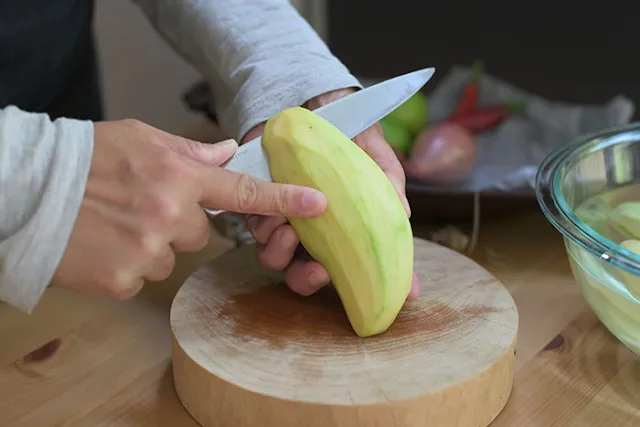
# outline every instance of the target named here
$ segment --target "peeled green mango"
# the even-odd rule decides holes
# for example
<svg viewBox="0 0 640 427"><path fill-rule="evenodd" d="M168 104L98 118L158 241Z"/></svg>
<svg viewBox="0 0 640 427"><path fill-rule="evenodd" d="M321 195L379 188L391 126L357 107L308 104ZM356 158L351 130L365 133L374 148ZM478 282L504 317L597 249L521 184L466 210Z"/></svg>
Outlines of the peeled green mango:
<svg viewBox="0 0 640 427"><path fill-rule="evenodd" d="M640 277L627 272L620 269L620 273L623 278L623 282L627 289L635 298L640 299ZM640 240L630 239L628 240L622 241L620 245L624 248L640 256Z"/></svg>
<svg viewBox="0 0 640 427"><path fill-rule="evenodd" d="M385 331L393 324L411 289L413 269L413 235L408 216L391 182L381 169L363 150L332 124L310 110L299 107L286 109L267 121L261 141L269 161L271 174L275 182L300 185L314 188L324 193L328 201L328 208L321 216L309 218L287 218L310 255L325 267L339 296L353 330L361 337L376 335Z"/></svg>
<svg viewBox="0 0 640 427"><path fill-rule="evenodd" d="M585 297L600 319L612 333L634 352L640 354L640 312L638 308L639 301L630 293L620 287L624 281L619 279L621 270L606 264L575 244L569 244L568 251L571 269Z"/></svg>
<svg viewBox="0 0 640 427"><path fill-rule="evenodd" d="M616 206L609 215L609 217L612 226L629 239L640 239L640 202L625 202Z"/></svg>

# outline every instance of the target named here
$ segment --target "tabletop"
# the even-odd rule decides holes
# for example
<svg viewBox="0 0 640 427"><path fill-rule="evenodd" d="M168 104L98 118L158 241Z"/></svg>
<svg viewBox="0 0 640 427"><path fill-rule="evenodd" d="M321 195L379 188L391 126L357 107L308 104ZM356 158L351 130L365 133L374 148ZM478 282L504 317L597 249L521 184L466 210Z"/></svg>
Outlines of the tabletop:
<svg viewBox="0 0 640 427"><path fill-rule="evenodd" d="M31 316L0 303L0 425L8 427L89 426L166 426L197 427L176 396L172 383L169 313L172 298L188 275L199 266L233 248L234 243L213 233L210 243L203 251L189 255L179 254L174 274L164 282L149 284L131 301L112 301L74 294L60 289L49 289ZM472 258L502 281L511 293L518 307L520 319L513 393L506 407L492 425L496 427L559 426L574 427L605 426L640 426L640 359L618 342L602 325L588 307L571 275L561 237L537 212L483 224Z"/></svg>

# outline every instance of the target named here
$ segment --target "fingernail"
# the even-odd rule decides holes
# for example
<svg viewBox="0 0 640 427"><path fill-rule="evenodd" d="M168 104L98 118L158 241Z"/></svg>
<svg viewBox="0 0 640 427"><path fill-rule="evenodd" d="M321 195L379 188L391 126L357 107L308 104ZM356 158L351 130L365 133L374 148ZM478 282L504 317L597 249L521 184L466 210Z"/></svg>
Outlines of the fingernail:
<svg viewBox="0 0 640 427"><path fill-rule="evenodd" d="M408 216L410 216L411 212L410 206L404 190L404 186L399 180L392 176L389 177L389 178L397 193L405 210L406 211Z"/></svg>
<svg viewBox="0 0 640 427"><path fill-rule="evenodd" d="M406 212L409 217L411 216L411 209L407 198L403 195L401 198L401 200Z"/></svg>
<svg viewBox="0 0 640 427"><path fill-rule="evenodd" d="M210 145L214 148L227 150L234 149L234 150L238 148L238 143L233 139L227 139Z"/></svg>
<svg viewBox="0 0 640 427"><path fill-rule="evenodd" d="M202 158L203 161L216 165L223 163L229 159L238 146L236 141L232 139L228 139L219 142L213 143L207 143L203 144L204 149L203 156L208 158Z"/></svg>
<svg viewBox="0 0 640 427"><path fill-rule="evenodd" d="M326 276L321 272L315 271L310 274L309 278L309 282L310 286L316 290L322 287L327 284Z"/></svg>
<svg viewBox="0 0 640 427"><path fill-rule="evenodd" d="M412 284L410 292L407 298L409 301L417 299L420 295L420 285L418 276L414 273L412 279Z"/></svg>
<svg viewBox="0 0 640 427"><path fill-rule="evenodd" d="M233 150L235 151L238 147L238 143L233 139L229 139L222 141L217 144L219 147L225 150Z"/></svg>
<svg viewBox="0 0 640 427"><path fill-rule="evenodd" d="M225 139L227 140L220 141L217 143L215 143L219 146L224 147L234 147L238 146L237 142L233 139Z"/></svg>
<svg viewBox="0 0 640 427"><path fill-rule="evenodd" d="M301 201L302 207L306 212L316 213L320 214L324 210L326 203L326 198L324 194L314 189L309 188L305 188L303 191Z"/></svg>

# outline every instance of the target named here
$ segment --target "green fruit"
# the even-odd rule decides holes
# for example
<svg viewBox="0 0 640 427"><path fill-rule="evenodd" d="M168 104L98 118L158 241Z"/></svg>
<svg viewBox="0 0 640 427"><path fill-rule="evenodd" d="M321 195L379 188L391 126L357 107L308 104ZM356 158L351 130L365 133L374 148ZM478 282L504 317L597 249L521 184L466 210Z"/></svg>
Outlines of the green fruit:
<svg viewBox="0 0 640 427"><path fill-rule="evenodd" d="M382 333L392 325L403 306L411 289L413 268L413 234L409 219L398 195L391 182L377 163L363 150L331 123L312 111L299 107L293 107L284 110L266 122L262 144L268 157L271 174L275 182L311 187L323 192L328 201L328 208L321 216L305 218L287 218L312 257L325 267L340 298L350 323L357 335L364 337Z"/></svg>
<svg viewBox="0 0 640 427"><path fill-rule="evenodd" d="M610 220L612 225L628 239L640 239L640 202L625 202L620 204L610 212Z"/></svg>
<svg viewBox="0 0 640 427"><path fill-rule="evenodd" d="M623 279L623 281L627 289L635 298L640 299L640 277L636 276L621 269L619 271ZM640 240L631 239L621 242L620 246L624 248L637 255L640 255Z"/></svg>
<svg viewBox="0 0 640 427"><path fill-rule="evenodd" d="M425 96L422 92L418 92L386 116L405 127L414 135L421 131L426 126L428 110L427 101Z"/></svg>
<svg viewBox="0 0 640 427"><path fill-rule="evenodd" d="M398 151L404 154L407 154L412 146L413 140L411 132L406 128L387 117L380 120L385 139L388 143Z"/></svg>

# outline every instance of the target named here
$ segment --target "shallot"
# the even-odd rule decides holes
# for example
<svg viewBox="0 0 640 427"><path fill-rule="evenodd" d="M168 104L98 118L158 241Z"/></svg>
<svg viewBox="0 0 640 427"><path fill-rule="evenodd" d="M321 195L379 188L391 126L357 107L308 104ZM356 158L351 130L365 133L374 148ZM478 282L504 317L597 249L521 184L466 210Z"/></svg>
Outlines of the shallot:
<svg viewBox="0 0 640 427"><path fill-rule="evenodd" d="M455 183L464 179L474 167L477 156L476 142L474 136L463 127L457 124L445 122L436 125L419 133L416 137L408 157L398 156L407 175L422 181L436 184Z"/></svg>

